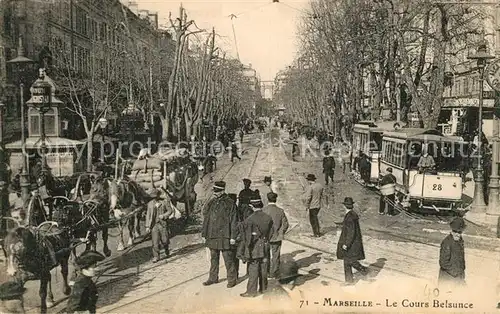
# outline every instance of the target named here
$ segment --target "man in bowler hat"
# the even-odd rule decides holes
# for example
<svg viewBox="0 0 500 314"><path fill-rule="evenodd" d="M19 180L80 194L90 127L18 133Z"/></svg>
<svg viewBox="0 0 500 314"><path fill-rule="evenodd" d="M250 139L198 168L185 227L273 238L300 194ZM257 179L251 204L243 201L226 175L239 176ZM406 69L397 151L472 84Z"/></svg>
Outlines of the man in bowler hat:
<svg viewBox="0 0 500 314"><path fill-rule="evenodd" d="M24 299L23 295L26 290L20 282L16 281L8 281L0 285L0 313L25 313L24 306Z"/></svg>
<svg viewBox="0 0 500 314"><path fill-rule="evenodd" d="M466 227L464 219L460 217L455 217L450 224L452 232L441 241L439 263L440 267L438 281L440 288L447 292L452 292L453 288L465 285L465 263L464 242L462 237L462 233Z"/></svg>
<svg viewBox="0 0 500 314"><path fill-rule="evenodd" d="M223 181L217 181L214 185L213 190L214 196L207 204L203 213L202 237L204 238L206 246L210 249L210 255L211 265L208 280L202 284L206 286L218 283L220 254L222 253L227 272L227 287L232 289L236 284L238 275L235 261L237 230L237 210L236 203L225 192L226 183Z"/></svg>
<svg viewBox="0 0 500 314"><path fill-rule="evenodd" d="M271 236L273 222L271 217L262 211L260 196L254 195L250 203L254 211L243 223L242 241L244 248L243 257L248 263L248 277L247 292L241 294L242 297L256 297L259 292L264 292L267 288L267 280L269 248L269 240Z"/></svg>
<svg viewBox="0 0 500 314"><path fill-rule="evenodd" d="M96 285L92 279L96 274L97 269L96 264L106 258L103 255L95 251L84 251L75 261L76 266L80 269L80 271L76 279L72 290L67 302L66 313L84 312L87 311L90 313L96 313L96 307L98 296Z"/></svg>
<svg viewBox="0 0 500 314"><path fill-rule="evenodd" d="M316 182L316 178L314 174L308 174L306 178L309 184L305 193L304 197L306 208L309 213L309 217L314 237L321 237L318 216L321 207L323 196L323 192L324 188L320 183Z"/></svg>
<svg viewBox="0 0 500 314"><path fill-rule="evenodd" d="M169 255L169 240L168 219L174 212L172 207L170 201L165 199L165 193L163 193L157 189L153 189L149 194L154 198L147 205L146 221L145 225L147 234L150 230L151 232L153 257L152 263L158 262L160 258L160 251L163 247L167 258Z"/></svg>
<svg viewBox="0 0 500 314"><path fill-rule="evenodd" d="M354 200L350 197L346 197L342 203L346 212L342 225L342 229L337 248L337 258L344 260L344 271L346 284L354 284L354 279L352 269L353 268L365 275L368 273L368 269L359 263L359 260L364 260L365 256L358 214L353 210L354 206Z"/></svg>

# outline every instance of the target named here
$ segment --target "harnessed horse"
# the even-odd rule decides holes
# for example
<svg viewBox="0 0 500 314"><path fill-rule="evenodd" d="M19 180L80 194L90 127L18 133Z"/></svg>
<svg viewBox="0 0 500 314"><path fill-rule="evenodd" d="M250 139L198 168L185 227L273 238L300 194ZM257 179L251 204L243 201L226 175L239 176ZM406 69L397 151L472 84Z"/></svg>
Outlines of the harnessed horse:
<svg viewBox="0 0 500 314"><path fill-rule="evenodd" d="M47 220L36 227L22 227L17 220L9 217L8 219L13 220L18 226L10 230L4 240L4 244L3 248L4 254L7 259L7 273L12 276L17 280L23 283L30 280L40 280L39 295L41 299L41 312L46 313L47 307L51 307L54 303L54 299L51 284L51 270L59 265L61 266L61 272L63 279L63 293L68 296L71 290L68 284L68 263L71 253L75 248L71 246L69 229L59 229L56 223ZM47 296L49 297L48 303Z"/></svg>
<svg viewBox="0 0 500 314"><path fill-rule="evenodd" d="M96 179L93 185L92 190L100 191L100 195L107 195L107 203L110 209L109 213L114 215L115 218L119 220L118 224L120 237L117 249L119 251L124 250L123 231L124 224L127 224L129 232L128 246L132 245L135 239L140 237L140 216L146 208L147 203L152 199L136 182L132 181L125 177L122 179L108 179L102 178ZM122 221L124 218L126 221Z"/></svg>

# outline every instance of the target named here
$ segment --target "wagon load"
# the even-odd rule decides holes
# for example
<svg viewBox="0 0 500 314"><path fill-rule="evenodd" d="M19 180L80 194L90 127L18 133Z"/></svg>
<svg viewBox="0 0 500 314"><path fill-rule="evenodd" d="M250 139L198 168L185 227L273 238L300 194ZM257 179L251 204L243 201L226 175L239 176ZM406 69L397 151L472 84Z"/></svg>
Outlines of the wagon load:
<svg viewBox="0 0 500 314"><path fill-rule="evenodd" d="M189 155L186 149L165 149L167 150L162 150L150 157L147 153L142 154L134 163L132 167L131 179L138 183L144 189L149 190L154 188L165 187L165 180L168 179L170 173L179 166L189 162Z"/></svg>

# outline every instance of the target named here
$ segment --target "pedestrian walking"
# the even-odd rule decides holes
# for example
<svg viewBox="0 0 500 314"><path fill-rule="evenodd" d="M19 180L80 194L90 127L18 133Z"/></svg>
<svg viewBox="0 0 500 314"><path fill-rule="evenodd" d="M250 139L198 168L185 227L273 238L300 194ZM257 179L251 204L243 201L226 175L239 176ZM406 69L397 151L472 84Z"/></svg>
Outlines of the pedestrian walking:
<svg viewBox="0 0 500 314"><path fill-rule="evenodd" d="M87 311L92 314L96 312L96 306L98 298L97 287L92 278L95 276L98 269L96 264L106 258L103 255L95 251L84 251L75 261L76 266L80 269L67 302L66 313L70 313L83 312Z"/></svg>
<svg viewBox="0 0 500 314"><path fill-rule="evenodd" d="M392 174L393 170L391 167L389 167L386 174L381 178L380 183L380 192L381 192L379 204L379 214L384 215L387 206L387 214L391 216L395 215L394 205L395 203L395 191L396 177Z"/></svg>
<svg viewBox="0 0 500 314"><path fill-rule="evenodd" d="M309 213L309 218L314 237L321 237L318 215L321 208L322 201L324 188L320 183L316 182L316 176L313 174L308 174L306 178L309 184L306 191L304 195L304 199L306 207Z"/></svg>
<svg viewBox="0 0 500 314"><path fill-rule="evenodd" d="M146 221L146 233L151 232L153 258L151 263L157 263L160 259L160 252L163 247L167 259L169 256L169 238L168 219L174 212L170 200L166 198L165 194L155 188L149 193L154 199L149 202L147 206Z"/></svg>
<svg viewBox="0 0 500 314"><path fill-rule="evenodd" d="M347 167L349 170L347 171L352 172L352 150L349 144L345 144L344 148L342 150L342 156L341 156L343 164L343 175L344 173L345 175Z"/></svg>
<svg viewBox="0 0 500 314"><path fill-rule="evenodd" d="M236 284L238 275L235 263L236 254L235 249L237 233L237 210L236 203L225 193L226 183L223 181L216 181L213 188L214 197L209 200L203 213L202 237L204 238L206 246L210 251L210 266L209 277L207 281L202 284L206 286L218 283L219 277L219 261L221 253L223 257L227 272L228 288L233 288Z"/></svg>
<svg viewBox="0 0 500 314"><path fill-rule="evenodd" d="M245 293L239 294L243 297L256 297L258 292L262 293L267 290L268 280L267 275L268 269L269 243L273 226L273 221L271 217L262 211L262 206L254 206L255 203L262 203L256 194L254 199L252 199L251 204L254 213L247 218L243 223L242 244L243 242L243 256L239 255L248 263L248 278L247 289Z"/></svg>
<svg viewBox="0 0 500 314"><path fill-rule="evenodd" d="M335 159L332 154L330 150L326 150L328 151L325 151L325 156L323 159L323 172L325 176L325 184L328 185L329 183L330 178L333 184L333 181L334 173L336 165L335 163Z"/></svg>
<svg viewBox="0 0 500 314"><path fill-rule="evenodd" d="M451 232L448 236L447 235L441 243L439 261L440 268L438 282L440 290L450 293L456 288L465 286L465 261L464 242L462 237L462 233L466 227L464 219L460 217L456 217L450 224Z"/></svg>
<svg viewBox="0 0 500 314"><path fill-rule="evenodd" d="M353 268L364 275L368 274L368 268L360 264L358 260L364 260L365 256L358 214L353 210L354 206L354 200L350 197L346 197L342 203L346 212L343 222L341 234L337 246L337 258L344 260L344 267L345 281L347 285L354 284L354 279L352 269Z"/></svg>
<svg viewBox="0 0 500 314"><path fill-rule="evenodd" d="M238 154L238 148L236 142L233 141L231 145L231 162L234 162L234 158L241 160L241 158Z"/></svg>
<svg viewBox="0 0 500 314"><path fill-rule="evenodd" d="M216 168L217 163L217 159L213 154L209 153L205 158L203 162L203 176L201 177L202 181L204 177L208 174L210 174L210 181L213 181L213 173Z"/></svg>
<svg viewBox="0 0 500 314"><path fill-rule="evenodd" d="M284 235L287 231L289 227L288 220L283 209L277 206L276 203L278 195L272 192L267 193L268 205L263 208L263 212L267 214L271 217L273 222L273 226L272 233L270 239L270 255L268 258L269 261L268 266L268 273L270 278L275 278L279 275L280 257L281 247Z"/></svg>
<svg viewBox="0 0 500 314"><path fill-rule="evenodd" d="M10 281L0 284L0 313L25 313L24 306L24 294L26 290L23 286L21 282L17 281Z"/></svg>

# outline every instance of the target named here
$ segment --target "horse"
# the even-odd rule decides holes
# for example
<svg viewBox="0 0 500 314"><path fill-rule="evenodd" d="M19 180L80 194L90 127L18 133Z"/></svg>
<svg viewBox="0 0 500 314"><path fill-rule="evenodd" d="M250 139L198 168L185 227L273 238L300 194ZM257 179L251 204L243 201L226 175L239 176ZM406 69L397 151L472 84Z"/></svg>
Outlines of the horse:
<svg viewBox="0 0 500 314"><path fill-rule="evenodd" d="M146 204L152 199L144 190L140 185L126 177L122 179L107 179L102 177L95 180L93 184L92 190L100 191L100 193L104 198L107 193L107 204L109 204L109 215L113 214L115 218L119 220L118 224L120 236L117 250L121 251L125 249L123 238L123 226L127 222L129 233L128 246L132 245L135 239L140 237L140 216L146 208ZM121 221L125 216L135 213L127 218L126 222Z"/></svg>
<svg viewBox="0 0 500 314"><path fill-rule="evenodd" d="M7 260L7 273L23 284L27 281L34 280L40 280L39 295L41 299L41 313L47 313L47 307L51 307L54 303L54 299L51 286L51 275L50 271L57 266L61 265L61 272L63 279L63 293L68 296L71 290L68 283L68 269L69 259L72 250L68 231L63 229L59 229L55 223L50 221L44 222L37 227L22 227L17 220L11 218L18 226L8 231L7 235L4 240L3 252ZM57 263L54 265L54 256ZM50 298L47 303L47 296Z"/></svg>

